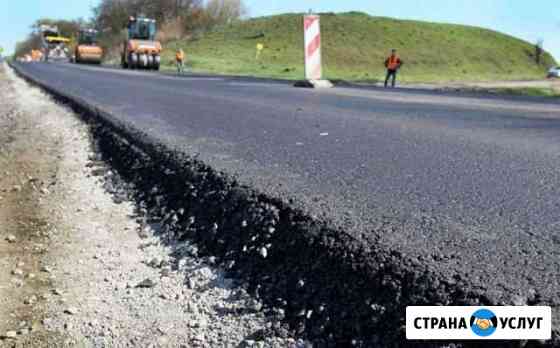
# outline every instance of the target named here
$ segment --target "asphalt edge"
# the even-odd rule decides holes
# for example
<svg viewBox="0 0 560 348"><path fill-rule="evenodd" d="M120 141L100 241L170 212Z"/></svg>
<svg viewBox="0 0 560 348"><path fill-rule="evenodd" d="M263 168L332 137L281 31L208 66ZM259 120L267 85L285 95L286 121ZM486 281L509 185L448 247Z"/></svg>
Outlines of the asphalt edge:
<svg viewBox="0 0 560 348"><path fill-rule="evenodd" d="M58 90L18 68L17 64L10 64L19 76L43 89L73 109L89 124L102 156L119 174L113 178L116 184L123 186L151 220L159 222L165 232L161 237L171 242L188 239L197 242L203 254L215 256L218 263L249 284L251 293L265 301L267 314L277 322L269 330L282 330L280 323L287 323L294 334L308 338L319 347L351 346L362 347L442 347L443 343L406 342L404 327L404 313L407 305L495 305L478 289L470 287L464 280L444 279L416 261L408 259L397 251L385 249L365 234L361 242L343 231L334 229L325 222L293 209L284 202L241 185L233 178L208 166L196 159L153 142L144 134L122 123L101 108L66 92ZM512 347L518 344L489 342L471 346ZM554 341L534 346L560 347L556 332ZM463 341L462 346L472 345Z"/></svg>

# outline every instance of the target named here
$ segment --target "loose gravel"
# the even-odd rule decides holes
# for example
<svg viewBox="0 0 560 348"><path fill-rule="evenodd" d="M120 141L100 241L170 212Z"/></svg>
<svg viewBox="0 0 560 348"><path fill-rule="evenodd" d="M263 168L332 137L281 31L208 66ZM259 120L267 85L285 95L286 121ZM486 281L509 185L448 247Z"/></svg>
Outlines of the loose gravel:
<svg viewBox="0 0 560 348"><path fill-rule="evenodd" d="M35 178L46 185L38 189L39 207L47 220L43 233L48 242L39 246L44 251L38 259L34 276L40 276L45 285L24 300L28 306L37 306L23 327L5 328L0 322L1 347L23 345L30 341L34 347L78 346L83 347L293 347L304 344L287 336L270 335L271 318L264 313L262 303L254 297L237 281L228 277L212 258L200 256L196 246L189 243L163 244L160 236L162 225L148 220L134 204L123 196L112 194L107 191L113 173L93 150L88 127L64 106L56 104L37 88L32 88L7 69L0 69L0 83L10 80L10 93L2 88L0 103L6 103L5 98L13 98L18 118L34 127L18 135L31 145L40 134L48 134L50 140L36 156L56 167L55 176ZM14 277L26 277L16 261L13 268L2 268L0 280L7 279L12 271ZM0 230L2 242L13 246L20 243L17 235L7 234Z"/></svg>

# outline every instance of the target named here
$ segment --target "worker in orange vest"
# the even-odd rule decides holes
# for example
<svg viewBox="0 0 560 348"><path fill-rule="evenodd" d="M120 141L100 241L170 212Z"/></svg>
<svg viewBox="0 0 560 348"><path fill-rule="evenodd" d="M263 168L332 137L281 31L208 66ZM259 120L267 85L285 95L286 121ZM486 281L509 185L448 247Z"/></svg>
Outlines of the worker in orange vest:
<svg viewBox="0 0 560 348"><path fill-rule="evenodd" d="M183 74L184 68L185 53L184 52L180 47L176 52L176 61L178 74Z"/></svg>
<svg viewBox="0 0 560 348"><path fill-rule="evenodd" d="M386 89L388 86L389 79L392 78L392 86L394 89L396 82L396 78L398 71L402 65L403 63L399 56L398 57L396 49L393 49L390 56L385 60L385 66L387 69L387 73L384 85Z"/></svg>

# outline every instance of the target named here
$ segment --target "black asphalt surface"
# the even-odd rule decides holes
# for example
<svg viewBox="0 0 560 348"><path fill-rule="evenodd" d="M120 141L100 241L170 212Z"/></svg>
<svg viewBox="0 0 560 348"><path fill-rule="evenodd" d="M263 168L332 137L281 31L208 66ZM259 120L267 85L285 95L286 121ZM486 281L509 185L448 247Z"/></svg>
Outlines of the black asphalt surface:
<svg viewBox="0 0 560 348"><path fill-rule="evenodd" d="M560 299L560 103L556 101L466 96L417 91L339 88L328 90L297 89L286 83L205 77L177 77L85 66L46 64L26 64L19 68L46 83L81 97L111 113L120 120L169 145L198 156L212 166L238 176L240 180L267 194L287 200L314 215L327 219L359 238L364 234L377 233L380 243L427 264L434 272L447 275L451 280L455 274L485 289L486 296L494 301L513 304L536 303L552 305L557 319Z"/></svg>

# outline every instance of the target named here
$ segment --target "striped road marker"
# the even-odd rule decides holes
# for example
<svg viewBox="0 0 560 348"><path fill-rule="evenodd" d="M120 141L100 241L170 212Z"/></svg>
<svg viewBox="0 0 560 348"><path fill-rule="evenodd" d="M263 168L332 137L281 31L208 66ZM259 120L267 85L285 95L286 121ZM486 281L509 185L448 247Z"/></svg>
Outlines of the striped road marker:
<svg viewBox="0 0 560 348"><path fill-rule="evenodd" d="M305 57L305 78L308 80L321 80L322 76L321 46L320 23L320 17L316 15L304 15L304 25Z"/></svg>

